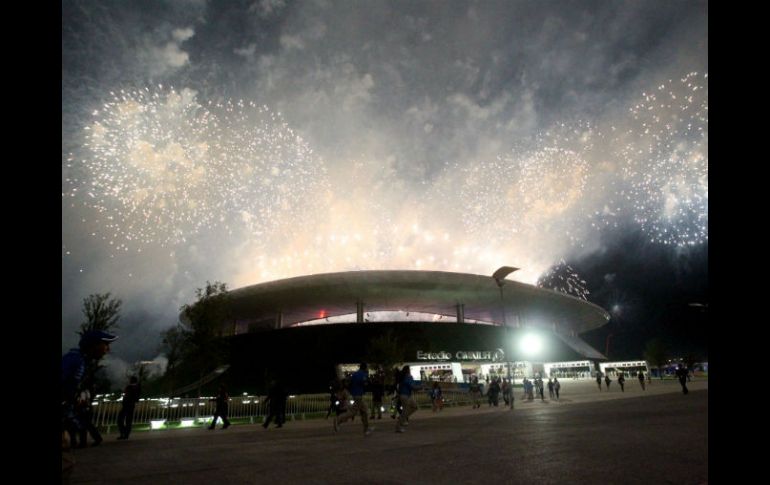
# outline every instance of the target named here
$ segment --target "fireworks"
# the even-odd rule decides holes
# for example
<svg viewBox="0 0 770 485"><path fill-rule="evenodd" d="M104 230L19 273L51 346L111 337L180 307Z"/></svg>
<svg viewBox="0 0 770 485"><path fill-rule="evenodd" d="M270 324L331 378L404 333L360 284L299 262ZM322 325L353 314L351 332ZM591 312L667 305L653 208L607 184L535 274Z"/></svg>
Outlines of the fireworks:
<svg viewBox="0 0 770 485"><path fill-rule="evenodd" d="M577 272L562 259L559 263L550 268L538 278L537 286L561 292L584 300L588 299L589 292L585 281L579 276Z"/></svg>
<svg viewBox="0 0 770 485"><path fill-rule="evenodd" d="M116 92L88 119L82 148L67 159L63 195L67 203L84 205L98 214L94 232L119 249L140 248L145 245L178 246L200 235L236 235L228 244L245 269L234 278L237 285L307 273L361 269L419 269L488 273L507 261L524 268L517 276L534 282L536 275L607 226L629 216L657 243L685 246L708 240L708 173L707 76L692 73L675 82L664 83L630 107L623 123L561 123L495 158L466 164L453 161L436 181L419 194L383 161L364 159L335 160L329 172L307 144L273 110L244 101L201 102L193 90L147 89ZM563 260L540 278L539 285L587 299L585 284Z"/></svg>
<svg viewBox="0 0 770 485"><path fill-rule="evenodd" d="M651 92L643 94L642 99L628 110L633 124L615 140L620 146L619 156L623 161L623 181L629 189L620 195L631 205L634 219L641 226L654 242L680 246L700 244L708 239L708 102L707 75L689 73L681 79L664 83Z"/></svg>
<svg viewBox="0 0 770 485"><path fill-rule="evenodd" d="M532 147L515 149L491 162L482 162L460 171L463 177L459 191L463 204L460 208L463 226L469 231L483 234L489 238L524 239L528 241L558 238L574 244L581 243L576 236L586 224L587 214L585 195L591 168L585 156L593 146L594 130L587 124L581 123L571 127L562 125L537 137Z"/></svg>
<svg viewBox="0 0 770 485"><path fill-rule="evenodd" d="M83 153L70 156L67 165L69 175L64 196L97 210L104 237L121 250L152 243L171 246L185 242L191 236L220 227L230 233L235 225L257 236L285 225L287 215L294 215L293 223L302 217L304 205L314 200L306 194L321 194L325 183L324 169L308 147L277 115L266 108L243 102L201 105L192 90L160 89L112 93L112 99L93 112L91 123L87 126Z"/></svg>

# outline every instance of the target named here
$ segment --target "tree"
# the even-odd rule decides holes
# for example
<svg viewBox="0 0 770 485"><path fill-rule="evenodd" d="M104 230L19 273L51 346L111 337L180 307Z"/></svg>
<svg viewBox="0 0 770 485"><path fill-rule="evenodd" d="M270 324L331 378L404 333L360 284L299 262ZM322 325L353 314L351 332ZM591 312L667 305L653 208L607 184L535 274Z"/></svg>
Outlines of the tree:
<svg viewBox="0 0 770 485"><path fill-rule="evenodd" d="M658 369L658 376L662 379L661 367L666 365L668 357L668 349L666 343L660 339L656 338L647 342L644 352L644 358Z"/></svg>
<svg viewBox="0 0 770 485"><path fill-rule="evenodd" d="M182 335L185 341L182 359L196 369L200 382L205 374L226 360L227 356L227 349L222 338L224 331L225 324L231 320L229 309L229 298L226 284L218 282L211 283L207 281L206 287L196 289L197 301L190 305L184 305L179 309L182 313L181 328ZM197 390L200 396L200 383Z"/></svg>
<svg viewBox="0 0 770 485"><path fill-rule="evenodd" d="M404 361L404 349L393 335L391 329L371 341L367 350L367 360L383 369L390 370L397 364ZM386 377L390 376L387 373Z"/></svg>
<svg viewBox="0 0 770 485"><path fill-rule="evenodd" d="M111 292L103 294L92 294L84 298L82 311L85 317L85 321L81 323L78 333L82 337L88 330L100 330L112 333L119 327L120 309L123 301L111 297ZM112 384L99 360L91 361L85 371L84 382L90 382L93 391L110 391Z"/></svg>
<svg viewBox="0 0 770 485"><path fill-rule="evenodd" d="M119 328L118 321L120 317L120 308L123 302L118 299L111 298L111 292L103 294L91 294L83 300L83 307L82 311L85 316L85 320L80 326L78 334L82 336L86 331L93 330L101 330L111 332L115 329Z"/></svg>
<svg viewBox="0 0 770 485"><path fill-rule="evenodd" d="M167 363L165 375L168 381L168 391L171 392L174 388L175 380L177 372L177 368L183 360L185 356L189 351L189 344L188 340L189 336L181 324L177 325L161 333L162 341L160 349L165 355L168 361Z"/></svg>

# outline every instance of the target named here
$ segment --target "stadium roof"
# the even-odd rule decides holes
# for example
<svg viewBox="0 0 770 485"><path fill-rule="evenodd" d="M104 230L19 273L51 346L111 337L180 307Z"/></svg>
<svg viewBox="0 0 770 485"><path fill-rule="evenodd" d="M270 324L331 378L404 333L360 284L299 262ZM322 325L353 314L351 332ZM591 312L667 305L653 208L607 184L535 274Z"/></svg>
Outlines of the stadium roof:
<svg viewBox="0 0 770 485"><path fill-rule="evenodd" d="M395 311L429 313L453 317L457 315L457 305L462 303L465 320L476 320L502 324L504 306L506 324L550 328L554 325L561 331L580 333L602 326L609 320L610 315L597 305L565 294L511 280L502 280L502 291L492 276L436 271L357 271L311 275L268 282L229 291L231 312L237 321L261 324L266 328L275 328L280 313L280 327L287 327L313 320L356 313L361 302L364 312Z"/></svg>

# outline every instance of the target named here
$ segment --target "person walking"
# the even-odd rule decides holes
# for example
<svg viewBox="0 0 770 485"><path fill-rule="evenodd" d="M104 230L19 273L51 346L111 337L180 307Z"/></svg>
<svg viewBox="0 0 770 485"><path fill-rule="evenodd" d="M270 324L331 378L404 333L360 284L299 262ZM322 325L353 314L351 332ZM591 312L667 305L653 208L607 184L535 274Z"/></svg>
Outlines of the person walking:
<svg viewBox="0 0 770 485"><path fill-rule="evenodd" d="M498 406L499 400L500 386L497 378L493 378L490 384L487 392L488 398L488 403L490 407L494 405L496 407Z"/></svg>
<svg viewBox="0 0 770 485"><path fill-rule="evenodd" d="M285 419L286 393L280 381L276 379L271 382L266 401L268 408L268 414L262 426L267 429L271 421L275 419L276 428L281 428Z"/></svg>
<svg viewBox="0 0 770 485"><path fill-rule="evenodd" d="M364 435L366 436L370 435L374 428L369 426L368 408L364 399L365 388L368 383L368 367L366 363L361 363L358 370L350 377L350 393L354 402L352 406L348 408L347 412L334 419L334 431L338 431L339 425L358 414L361 416Z"/></svg>
<svg viewBox="0 0 770 485"><path fill-rule="evenodd" d="M409 417L418 409L417 403L413 397L414 390L419 390L419 386L416 386L410 372L410 367L406 365L402 368L401 375L401 379L399 385L399 392L402 405L404 409L396 424L396 432L401 433L405 432L405 428L408 424Z"/></svg>
<svg viewBox="0 0 770 485"><path fill-rule="evenodd" d="M677 368L676 372L676 376L678 377L679 382L682 387L683 394L688 394L687 381L688 370L680 363Z"/></svg>
<svg viewBox="0 0 770 485"><path fill-rule="evenodd" d="M512 389L511 384L508 378L504 378L502 388L502 393L505 405L509 406L512 395Z"/></svg>
<svg viewBox="0 0 770 485"><path fill-rule="evenodd" d="M474 376L469 387L469 390L473 404L472 409L480 408L481 396L481 388L478 382L478 377Z"/></svg>
<svg viewBox="0 0 770 485"><path fill-rule="evenodd" d="M624 385L625 381L624 374L625 373L621 372L617 380L621 388L621 391L624 392Z"/></svg>
<svg viewBox="0 0 770 485"><path fill-rule="evenodd" d="M537 390L537 394L541 397L541 401L545 402L544 401L544 384L542 378L538 375L535 381L536 388Z"/></svg>
<svg viewBox="0 0 770 485"><path fill-rule="evenodd" d="M384 388L384 374L380 371L378 371L372 380L370 386L372 394L372 407L370 417L374 421L376 413L378 419L382 419Z"/></svg>
<svg viewBox="0 0 770 485"><path fill-rule="evenodd" d="M400 370L394 366L391 373L393 381L392 385L388 386L387 389L390 394L391 398L391 418L396 419L402 413L403 407L400 402L400 398L398 390L398 386L400 379Z"/></svg>
<svg viewBox="0 0 770 485"><path fill-rule="evenodd" d="M638 379L640 384L643 391L646 390L645 383L645 376L643 371L639 371L638 374Z"/></svg>
<svg viewBox="0 0 770 485"><path fill-rule="evenodd" d="M228 408L229 396L226 390L226 385L222 383L219 388L217 397L211 400L216 402L215 410L212 422L208 429L210 430L214 430L219 416L222 418L223 424L222 429L226 429L230 426L230 422L228 419Z"/></svg>
<svg viewBox="0 0 770 485"><path fill-rule="evenodd" d="M338 410L338 403L336 395L338 389L340 385L338 380L334 379L335 380L330 381L329 388L330 395L329 396L330 401L328 410L325 419L328 419L332 412Z"/></svg>
<svg viewBox="0 0 770 485"><path fill-rule="evenodd" d="M552 379L550 377L548 383L549 395L549 399L553 400L555 395L554 392L554 384Z"/></svg>
<svg viewBox="0 0 770 485"><path fill-rule="evenodd" d="M124 389L121 409L118 415L117 422L118 420L119 437L116 439L123 440L128 439L132 428L135 406L139 399L141 390L136 376L131 376L128 384Z"/></svg>
<svg viewBox="0 0 770 485"><path fill-rule="evenodd" d="M559 383L558 378L554 378L554 382L553 384L554 390L556 397L557 402L559 399L560 385L560 381Z"/></svg>
<svg viewBox="0 0 770 485"><path fill-rule="evenodd" d="M118 337L101 330L87 330L82 335L77 348L70 349L62 358L61 365L61 417L62 439L61 443L62 463L62 481L68 481L75 464L68 433L73 434L79 433L81 425L76 415L76 406L82 387L82 383L88 377L86 373L95 369L97 363L109 352L110 346Z"/></svg>
<svg viewBox="0 0 770 485"><path fill-rule="evenodd" d="M533 401L534 397L534 391L533 391L535 386L532 380L527 379L525 386L526 393L528 401Z"/></svg>
<svg viewBox="0 0 770 485"><path fill-rule="evenodd" d="M600 371L597 371L596 374L596 380L598 387L601 392L602 389L602 375Z"/></svg>
<svg viewBox="0 0 770 485"><path fill-rule="evenodd" d="M605 379L604 379L607 390L608 392L611 382L612 382L608 374L605 374Z"/></svg>
<svg viewBox="0 0 770 485"><path fill-rule="evenodd" d="M432 403L432 410L434 413L443 409L443 397L442 390L438 382L434 381L430 396Z"/></svg>

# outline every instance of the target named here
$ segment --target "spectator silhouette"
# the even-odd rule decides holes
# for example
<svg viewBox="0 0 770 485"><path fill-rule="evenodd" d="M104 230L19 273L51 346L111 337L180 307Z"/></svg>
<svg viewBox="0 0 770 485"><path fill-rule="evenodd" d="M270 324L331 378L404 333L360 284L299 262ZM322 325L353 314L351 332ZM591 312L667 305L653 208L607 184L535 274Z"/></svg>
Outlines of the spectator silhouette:
<svg viewBox="0 0 770 485"><path fill-rule="evenodd" d="M132 428L135 406L140 397L141 389L136 376L131 376L128 385L124 388L123 395L122 406L118 416L118 427L120 435L117 439L122 440L128 439Z"/></svg>
<svg viewBox="0 0 770 485"><path fill-rule="evenodd" d="M229 396L224 383L222 383L219 388L217 397L211 400L216 402L215 410L212 422L208 429L213 430L219 417L222 417L223 424L222 429L228 428L231 424L228 418Z"/></svg>
<svg viewBox="0 0 770 485"><path fill-rule="evenodd" d="M498 397L501 389L499 384L497 378L493 378L489 386L487 393L489 406L493 406L497 407L499 402L499 398Z"/></svg>
<svg viewBox="0 0 770 485"><path fill-rule="evenodd" d="M384 392L384 374L379 370L374 376L371 382L372 402L373 403L371 412L370 419L375 419L375 414L377 415L377 419L382 419L382 408Z"/></svg>
<svg viewBox="0 0 770 485"><path fill-rule="evenodd" d="M330 402L328 411L325 419L328 419L332 412L336 412L339 407L339 403L337 399L337 392L341 385L337 379L330 381L329 387L330 397L329 395ZM340 415L337 412L336 415Z"/></svg>
<svg viewBox="0 0 770 485"><path fill-rule="evenodd" d="M480 408L481 388L478 382L478 377L474 376L470 384L469 389L473 403L473 409Z"/></svg>
<svg viewBox="0 0 770 485"><path fill-rule="evenodd" d="M68 481L75 463L71 450L70 441L67 437L68 431L72 434L78 433L82 427L75 412L79 394L83 390L82 385L88 370L95 368L96 363L109 351L110 344L118 337L101 330L88 330L81 336L78 348L71 349L62 357L61 366L61 416L62 438L62 481Z"/></svg>
<svg viewBox="0 0 770 485"><path fill-rule="evenodd" d="M364 435L371 434L372 429L369 425L368 418L368 409L364 397L365 389L368 383L368 367L366 363L361 363L358 370L351 376L350 383L350 393L354 401L353 405L349 407L347 411L334 420L334 430L337 431L340 424L352 418L358 413L361 417Z"/></svg>
<svg viewBox="0 0 770 485"><path fill-rule="evenodd" d="M510 384L509 379L505 378L503 381L502 387L502 391L504 402L506 406L510 404L512 393L511 382Z"/></svg>
<svg viewBox="0 0 770 485"><path fill-rule="evenodd" d="M404 410L397 421L396 432L401 433L405 432L405 427L408 423L409 418L418 408L417 404L413 396L413 391L420 389L415 384L410 372L410 368L407 364L402 368L399 385L399 393L401 402Z"/></svg>
<svg viewBox="0 0 770 485"><path fill-rule="evenodd" d="M687 381L688 370L680 363L676 371L676 376L678 377L680 385L682 386L682 391L684 395L688 394Z"/></svg>
<svg viewBox="0 0 770 485"><path fill-rule="evenodd" d="M432 401L432 411L434 412L442 410L443 406L443 397L442 390L438 382L433 382L433 387L432 387L430 396Z"/></svg>
<svg viewBox="0 0 770 485"><path fill-rule="evenodd" d="M273 380L271 384L266 402L268 405L269 413L262 426L267 429L271 421L275 418L276 428L281 428L285 420L285 411L287 394L281 382L277 380Z"/></svg>

